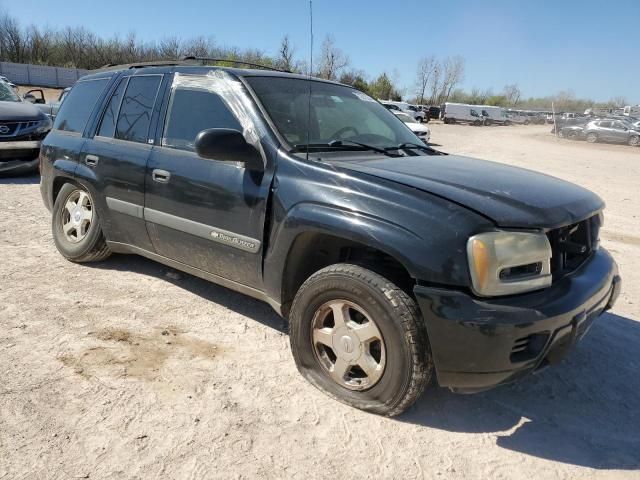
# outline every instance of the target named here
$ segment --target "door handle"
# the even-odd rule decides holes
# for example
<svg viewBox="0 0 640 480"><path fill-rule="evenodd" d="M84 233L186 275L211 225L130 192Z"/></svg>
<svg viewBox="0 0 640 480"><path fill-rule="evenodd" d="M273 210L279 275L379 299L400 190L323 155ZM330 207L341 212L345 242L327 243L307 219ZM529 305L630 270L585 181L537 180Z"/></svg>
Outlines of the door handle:
<svg viewBox="0 0 640 480"><path fill-rule="evenodd" d="M158 169L154 169L152 172L152 179L157 182L162 183L168 183L170 179L171 175L169 171Z"/></svg>
<svg viewBox="0 0 640 480"><path fill-rule="evenodd" d="M97 165L99 161L99 157L95 155L89 154L88 153L85 157L85 164L87 164L89 166L95 166Z"/></svg>

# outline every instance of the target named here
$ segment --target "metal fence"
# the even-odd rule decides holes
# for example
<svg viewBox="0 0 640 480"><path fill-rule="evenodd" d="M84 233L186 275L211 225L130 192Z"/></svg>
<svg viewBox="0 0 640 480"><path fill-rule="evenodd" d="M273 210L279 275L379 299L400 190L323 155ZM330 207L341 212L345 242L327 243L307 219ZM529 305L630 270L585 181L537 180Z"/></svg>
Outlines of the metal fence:
<svg viewBox="0 0 640 480"><path fill-rule="evenodd" d="M12 82L16 84L60 88L64 88L72 85L81 77L89 73L88 70L81 69L57 67L27 64L4 62L0 62L0 75L7 77Z"/></svg>

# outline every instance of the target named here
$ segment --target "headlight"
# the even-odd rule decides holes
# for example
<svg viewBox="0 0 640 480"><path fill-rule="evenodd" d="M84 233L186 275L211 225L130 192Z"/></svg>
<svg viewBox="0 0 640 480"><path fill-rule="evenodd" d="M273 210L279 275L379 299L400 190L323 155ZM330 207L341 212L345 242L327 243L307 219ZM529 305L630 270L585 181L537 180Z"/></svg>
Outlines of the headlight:
<svg viewBox="0 0 640 480"><path fill-rule="evenodd" d="M473 290L479 296L492 296L507 295L539 289L551 285L552 279L550 268L550 261L552 254L549 242L545 234L541 233L507 232L488 232L472 236L467 242L467 251Z"/></svg>
<svg viewBox="0 0 640 480"><path fill-rule="evenodd" d="M36 130L36 133L44 133L49 131L52 127L53 123L50 117L46 115L46 118L40 121Z"/></svg>

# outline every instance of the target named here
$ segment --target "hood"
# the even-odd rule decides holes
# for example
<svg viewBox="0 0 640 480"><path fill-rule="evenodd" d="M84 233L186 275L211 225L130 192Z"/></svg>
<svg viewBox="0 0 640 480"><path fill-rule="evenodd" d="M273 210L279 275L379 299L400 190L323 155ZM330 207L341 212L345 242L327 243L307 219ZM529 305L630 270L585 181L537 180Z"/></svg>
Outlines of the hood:
<svg viewBox="0 0 640 480"><path fill-rule="evenodd" d="M501 227L550 229L574 223L590 216L603 208L605 204L597 195L579 186L547 175L516 167L462 156L444 155L440 156L387 157L363 160L335 162L335 166L389 180L439 196L464 206L489 218Z"/></svg>
<svg viewBox="0 0 640 480"><path fill-rule="evenodd" d="M428 132L430 131L428 127L424 125L417 123L411 123L406 125L414 132Z"/></svg>
<svg viewBox="0 0 640 480"><path fill-rule="evenodd" d="M0 121L30 121L44 119L44 113L39 110L35 105L28 102L18 102L0 101Z"/></svg>

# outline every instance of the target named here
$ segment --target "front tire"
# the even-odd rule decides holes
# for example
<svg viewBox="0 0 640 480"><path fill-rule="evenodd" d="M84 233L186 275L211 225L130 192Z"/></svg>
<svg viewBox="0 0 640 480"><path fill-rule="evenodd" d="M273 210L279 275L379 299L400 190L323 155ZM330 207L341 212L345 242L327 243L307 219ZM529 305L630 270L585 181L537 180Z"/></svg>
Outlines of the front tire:
<svg viewBox="0 0 640 480"><path fill-rule="evenodd" d="M289 319L291 348L298 369L309 382L328 395L351 406L388 417L400 414L416 401L430 381L434 369L425 327L415 301L396 285L380 275L360 266L348 264L335 264L316 272L300 288L294 300Z"/></svg>
<svg viewBox="0 0 640 480"><path fill-rule="evenodd" d="M596 133L590 132L592 133L588 133L586 137L586 141L589 143L595 143L598 141L598 137Z"/></svg>
<svg viewBox="0 0 640 480"><path fill-rule="evenodd" d="M93 199L88 191L83 188L73 184L67 183L61 189L56 198L53 209L52 222L52 232L55 244L59 252L68 260L79 263L101 261L109 257L111 253L107 245L100 226L100 220Z"/></svg>
<svg viewBox="0 0 640 480"><path fill-rule="evenodd" d="M629 138L628 143L631 146L638 146L640 143L640 137L634 135Z"/></svg>

